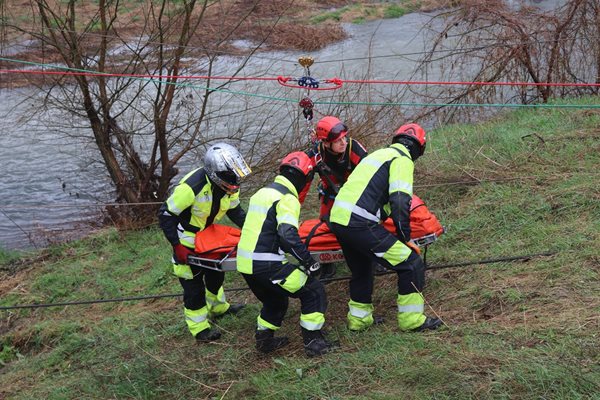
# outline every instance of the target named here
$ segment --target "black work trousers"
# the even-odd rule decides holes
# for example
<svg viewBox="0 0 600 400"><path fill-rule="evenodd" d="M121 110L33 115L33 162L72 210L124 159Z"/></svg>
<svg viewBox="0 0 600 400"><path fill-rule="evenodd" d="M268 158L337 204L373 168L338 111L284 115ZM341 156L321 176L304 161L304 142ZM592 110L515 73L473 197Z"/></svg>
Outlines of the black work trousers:
<svg viewBox="0 0 600 400"><path fill-rule="evenodd" d="M331 228L340 243L347 264L352 274L349 286L351 300L365 304L371 304L374 279L374 261L387 268L394 270L397 274L397 280L398 294L403 295L422 291L424 284L424 265L420 256L413 251L407 259L393 264L376 254L383 254L394 245L397 245L398 239L380 224L373 224L358 228L352 228L335 223L331 223Z"/></svg>
<svg viewBox="0 0 600 400"><path fill-rule="evenodd" d="M218 294L219 289L222 287L224 280L224 272L211 270L196 266L190 266L193 274L193 279L188 279L178 278L183 290L184 307L190 310L196 310L200 309L206 305L205 289L207 289L214 294Z"/></svg>
<svg viewBox="0 0 600 400"><path fill-rule="evenodd" d="M310 275L307 281L298 291L291 293L279 285L272 282L271 280L279 268L274 268L274 272L268 272L253 274L242 274L250 289L262 304L262 308L260 313L260 317L271 324L278 327L281 326L289 305L289 298L296 298L300 300L301 304L301 313L306 315L316 312L325 313L327 308L327 300L324 286L320 281Z"/></svg>

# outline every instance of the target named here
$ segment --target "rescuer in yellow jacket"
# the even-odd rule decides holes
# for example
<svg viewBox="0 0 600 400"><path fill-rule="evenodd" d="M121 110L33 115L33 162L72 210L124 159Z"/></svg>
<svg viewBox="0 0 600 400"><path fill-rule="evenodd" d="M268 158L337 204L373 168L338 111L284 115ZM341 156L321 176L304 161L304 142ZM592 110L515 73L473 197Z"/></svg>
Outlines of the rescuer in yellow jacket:
<svg viewBox="0 0 600 400"><path fill-rule="evenodd" d="M407 245L410 239L409 213L413 189L413 179L414 161L424 153L426 142L426 133L418 124L408 124L400 127L395 133L390 146L374 152L364 158L352 173L336 197L330 216L331 227L341 245L347 263L351 271L349 311L347 316L349 330L365 330L374 323L372 297L374 275L372 265L374 261L396 272L398 289L397 302L398 311L397 318L400 329L406 331L422 331L439 327L441 320L424 315L424 299L421 293L424 286L424 264L419 255ZM389 232L380 223L391 216L396 228L396 235Z"/></svg>
<svg viewBox="0 0 600 400"><path fill-rule="evenodd" d="M223 287L225 273L188 265L187 256L194 253L195 245L195 234L219 220L226 214L232 222L242 228L246 215L240 204L239 197L240 180L252 172L240 154L231 144L217 143L208 149L204 158L204 167L192 171L182 178L171 195L160 208L158 217L160 226L173 248L173 270L183 288L184 312L186 323L192 335L200 342L217 340L221 335L219 330L210 326L209 317L217 318L225 314L236 314L244 305L231 305L226 300Z"/></svg>
<svg viewBox="0 0 600 400"><path fill-rule="evenodd" d="M288 337L275 337L274 333L280 328L288 307L289 297L300 299L301 306L300 322L306 354L311 357L324 354L332 348L333 344L324 339L321 329L325 321L324 313L327 307L326 295L323 284L312 275L319 270L320 264L315 261L298 235L300 205L298 194L308 179L312 179L314 165L304 152L294 152L285 157L280 166L280 173L273 183L261 189L251 197L246 220L243 227L237 253L237 270L241 273L251 290L262 303L262 308L257 318L256 347L260 352L268 353L286 345L288 341ZM285 253L289 254L297 260L299 265L288 262Z"/></svg>

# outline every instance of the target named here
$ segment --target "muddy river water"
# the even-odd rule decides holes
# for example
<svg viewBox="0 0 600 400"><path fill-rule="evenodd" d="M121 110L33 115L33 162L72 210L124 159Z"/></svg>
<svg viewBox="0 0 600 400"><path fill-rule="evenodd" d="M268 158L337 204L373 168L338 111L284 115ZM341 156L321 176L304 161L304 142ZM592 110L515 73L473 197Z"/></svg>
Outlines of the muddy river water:
<svg viewBox="0 0 600 400"><path fill-rule="evenodd" d="M84 144L65 135L65 129L75 131L86 127L48 128L47 121L35 119L36 107L31 97L44 96L29 89L1 89L0 97L0 248L20 248L41 247L60 238L65 231L88 231L88 227L78 222L98 219L99 203L114 201L109 180L101 165L89 161L97 158L93 146ZM409 79L413 72L417 56L399 56L424 51L425 45L422 28L432 15L414 13L400 18L344 26L350 36L346 40L310 54L287 52L261 54L244 68L244 75L283 76L299 76L299 69L295 62L301 55L310 55L318 62L311 68L322 77L341 77L345 79L361 79L368 69L370 79ZM225 74L234 69L238 60L224 56L219 73ZM562 1L533 1L543 8L553 8ZM181 172L187 172L195 160L190 159L179 167ZM7 57L13 55L5 53L0 55ZM60 114L53 117L61 120Z"/></svg>

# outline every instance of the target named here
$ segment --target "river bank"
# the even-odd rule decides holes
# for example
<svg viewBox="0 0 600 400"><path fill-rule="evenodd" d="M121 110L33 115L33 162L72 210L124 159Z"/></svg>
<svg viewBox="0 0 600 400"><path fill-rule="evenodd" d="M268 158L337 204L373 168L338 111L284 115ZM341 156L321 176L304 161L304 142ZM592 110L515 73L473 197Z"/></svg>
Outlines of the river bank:
<svg viewBox="0 0 600 400"><path fill-rule="evenodd" d="M45 97L43 88L24 87L19 89L2 89L2 101L0 105L0 129L7 134L0 135L0 162L5 173L0 183L3 199L0 215L0 247L9 248L43 247L50 243L87 234L91 229L90 224L104 223L103 205L113 202L115 198L109 178L101 163L93 141L82 141L83 133L90 128L66 114L42 114ZM421 52L427 44L421 30L431 15L423 13L411 13L398 18L369 21L358 24L343 23L345 39L309 53L317 62L312 70L322 77L363 78L366 70L371 77L391 79L405 79L413 74L417 63L414 57L407 57L403 54ZM275 130L282 124L290 127L299 111L295 97L299 92L284 91L276 84L271 85L249 83L243 86L238 83L223 101L228 107L253 111L244 113L245 120L239 120L228 115L218 119L213 128L221 138L243 129L251 134L264 134ZM299 56L308 54L303 51L280 50L261 53L244 64L244 76L297 76L299 72L297 61ZM239 68L242 58L224 53L215 63L214 73L226 75ZM199 164L200 154L194 154L180 163L180 170L185 171ZM352 120L354 129L358 129L364 121L356 117L358 106L354 110L344 111L341 116ZM341 108L334 105L318 106L319 113L339 113ZM319 99L338 101L341 95L320 93ZM268 98L257 107L254 95ZM370 95L385 98L387 94L373 90ZM557 1L548 1L541 4L550 7ZM262 160L258 157L252 161L255 167ZM71 79L62 84L73 84ZM333 2L342 8L342 2Z"/></svg>
<svg viewBox="0 0 600 400"><path fill-rule="evenodd" d="M589 110L530 109L517 111L483 124L450 126L435 132L442 146L425 154L418 162L420 170L436 174L439 180L451 181L460 167L506 177L505 181L431 187L420 193L441 222L450 229L429 247L426 293L427 313L444 319L445 326L432 333L400 333L397 323L397 283L394 275L376 276L373 306L384 322L359 333L346 329L348 307L347 268L338 268L340 280L327 284L328 306L325 326L331 338L340 341L340 348L318 359L305 357L298 321L301 311L298 301L291 300L288 315L277 335L290 338L290 344L267 357L254 350L256 319L261 307L238 272L226 272L225 292L230 302L248 304L237 316L227 316L217 322L224 335L216 343L196 345L183 320L180 285L171 273L170 247L157 227L136 232L107 231L78 242L54 247L45 258L0 261L0 306L59 303L48 308L0 310L0 398L14 400L45 399L292 399L596 399L600 390L600 298L599 231L600 204L596 178L600 157L598 134L600 115ZM437 269L434 265L549 252L554 254L520 261ZM574 105L599 101L596 97L567 103ZM99 304L63 304L96 300L112 301Z"/></svg>
<svg viewBox="0 0 600 400"><path fill-rule="evenodd" d="M438 0L402 0L390 2L361 0L355 1L328 0L316 2L308 0L287 1L271 0L254 1L222 0L205 8L199 7L194 13L202 13L201 21L186 47L205 49L210 52L243 56L249 48L256 47L257 52L290 51L316 51L348 37L342 25L346 23L359 24L379 19L396 18L412 12L427 12L457 3L456 1ZM19 59L25 62L51 64L61 61L61 57L52 47L44 45L27 31L35 32L36 6L24 7L8 1L2 8L5 25L3 29L2 46L0 53L2 57ZM143 36L152 23L151 14L160 11L149 7L147 3L131 0L120 1L118 11L107 7L106 12L112 15L115 29L114 38L108 40L108 46L115 46L117 52L122 45L121 41L127 38L135 39ZM75 26L79 34L86 36L87 52L91 54L101 45L102 36L95 33L99 26L96 21L92 26ZM101 13L97 5L85 2L76 4L71 17L83 21L93 20ZM0 87L16 88L33 83L40 84L40 80L30 76L14 77L9 80L0 80ZM179 2L167 2L162 12L172 14L177 21L177 15L185 10ZM65 4L48 2L58 16L62 14L69 15ZM0 69L13 68L13 64L0 59ZM225 41L220 35L222 28L232 31ZM164 37L166 41L176 42L175 38ZM56 34L64 34L68 32L61 31Z"/></svg>

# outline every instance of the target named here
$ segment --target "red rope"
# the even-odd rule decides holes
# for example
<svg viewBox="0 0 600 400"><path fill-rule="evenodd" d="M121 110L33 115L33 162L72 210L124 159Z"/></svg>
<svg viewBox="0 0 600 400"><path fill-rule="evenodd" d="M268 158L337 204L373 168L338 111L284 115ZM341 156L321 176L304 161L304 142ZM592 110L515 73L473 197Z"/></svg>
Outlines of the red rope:
<svg viewBox="0 0 600 400"><path fill-rule="evenodd" d="M547 86L570 87L600 87L600 83L565 83L543 82L504 82L462 81L407 81L385 80L343 80L344 83L358 83L381 84L415 85L469 85L492 86Z"/></svg>
<svg viewBox="0 0 600 400"><path fill-rule="evenodd" d="M170 80L179 79L231 80L236 81L277 81L283 86L306 89L306 87L291 85L287 82L295 78L281 76L275 77L249 77L227 76L185 75L164 75L109 73L89 72L59 71L28 70L0 69L0 74L10 74L14 73L40 75L88 76L123 77L157 79L166 79ZM571 83L549 82L508 82L458 81L412 81L390 80L345 80L338 77L324 80L325 83L333 84L334 88L324 88L320 90L337 89L346 83L379 84L410 85L467 85L490 86L534 86L557 87L600 87L600 83ZM314 88L308 88L311 90L319 90Z"/></svg>
<svg viewBox="0 0 600 400"><path fill-rule="evenodd" d="M0 69L0 74L15 73L39 75L55 75L78 76L126 77L137 78L162 79L167 79L171 80L178 79L187 79L238 80L254 80L271 81L278 80L278 78L270 77L249 77L227 76L214 76L192 75L163 75L141 74L106 73L94 72L58 71L25 70L12 70L8 69L4 70Z"/></svg>

